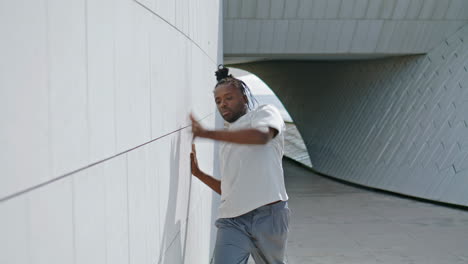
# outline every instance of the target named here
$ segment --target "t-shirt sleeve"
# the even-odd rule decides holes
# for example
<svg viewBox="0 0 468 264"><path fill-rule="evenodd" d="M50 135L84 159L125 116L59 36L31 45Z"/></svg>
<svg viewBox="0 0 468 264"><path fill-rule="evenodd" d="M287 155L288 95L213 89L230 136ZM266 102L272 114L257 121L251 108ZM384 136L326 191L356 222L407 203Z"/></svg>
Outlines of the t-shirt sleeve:
<svg viewBox="0 0 468 264"><path fill-rule="evenodd" d="M260 130L266 132L269 130L269 127L276 129L278 132L278 134L282 133L285 125L282 117L278 109L272 105L263 105L259 107L252 117L251 123L252 127Z"/></svg>

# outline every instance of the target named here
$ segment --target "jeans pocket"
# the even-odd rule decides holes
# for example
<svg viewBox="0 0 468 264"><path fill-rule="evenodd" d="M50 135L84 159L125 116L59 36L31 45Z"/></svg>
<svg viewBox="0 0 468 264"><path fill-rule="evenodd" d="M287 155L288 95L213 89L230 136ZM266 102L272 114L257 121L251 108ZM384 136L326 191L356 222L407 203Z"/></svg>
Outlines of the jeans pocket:
<svg viewBox="0 0 468 264"><path fill-rule="evenodd" d="M229 220L230 219L224 218L219 218L214 222L216 223L214 223L217 228L219 228L223 226L226 226L228 224Z"/></svg>
<svg viewBox="0 0 468 264"><path fill-rule="evenodd" d="M289 231L289 209L287 208L282 208L276 212L274 216L274 221L275 229L279 231L280 234L286 235Z"/></svg>

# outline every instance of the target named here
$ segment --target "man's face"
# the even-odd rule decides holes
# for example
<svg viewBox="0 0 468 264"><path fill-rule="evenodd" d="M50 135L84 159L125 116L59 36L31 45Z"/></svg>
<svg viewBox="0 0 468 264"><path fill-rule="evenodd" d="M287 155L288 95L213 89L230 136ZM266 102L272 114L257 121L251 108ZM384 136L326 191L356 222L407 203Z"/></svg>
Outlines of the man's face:
<svg viewBox="0 0 468 264"><path fill-rule="evenodd" d="M242 116L247 112L247 97L237 88L231 84L222 84L215 88L214 93L215 100L217 108L223 119L230 123L235 121Z"/></svg>

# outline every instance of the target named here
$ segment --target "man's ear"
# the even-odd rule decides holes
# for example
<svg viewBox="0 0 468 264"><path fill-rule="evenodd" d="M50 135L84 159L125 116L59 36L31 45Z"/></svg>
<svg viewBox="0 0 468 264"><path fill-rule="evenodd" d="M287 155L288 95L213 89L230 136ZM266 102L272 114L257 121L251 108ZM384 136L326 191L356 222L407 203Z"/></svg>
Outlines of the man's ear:
<svg viewBox="0 0 468 264"><path fill-rule="evenodd" d="M246 95L244 93L243 97L245 105L246 104L248 104L248 99Z"/></svg>

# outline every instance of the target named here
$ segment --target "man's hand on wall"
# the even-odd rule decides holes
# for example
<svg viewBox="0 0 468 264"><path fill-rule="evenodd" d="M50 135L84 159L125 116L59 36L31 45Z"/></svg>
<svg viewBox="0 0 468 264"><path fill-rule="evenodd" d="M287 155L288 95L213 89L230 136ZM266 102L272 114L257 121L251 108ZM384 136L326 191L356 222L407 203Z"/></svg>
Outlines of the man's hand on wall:
<svg viewBox="0 0 468 264"><path fill-rule="evenodd" d="M191 165L191 171L194 176L199 177L200 173L200 168L199 170L198 163L196 153L195 144L192 143L192 152L190 153Z"/></svg>

